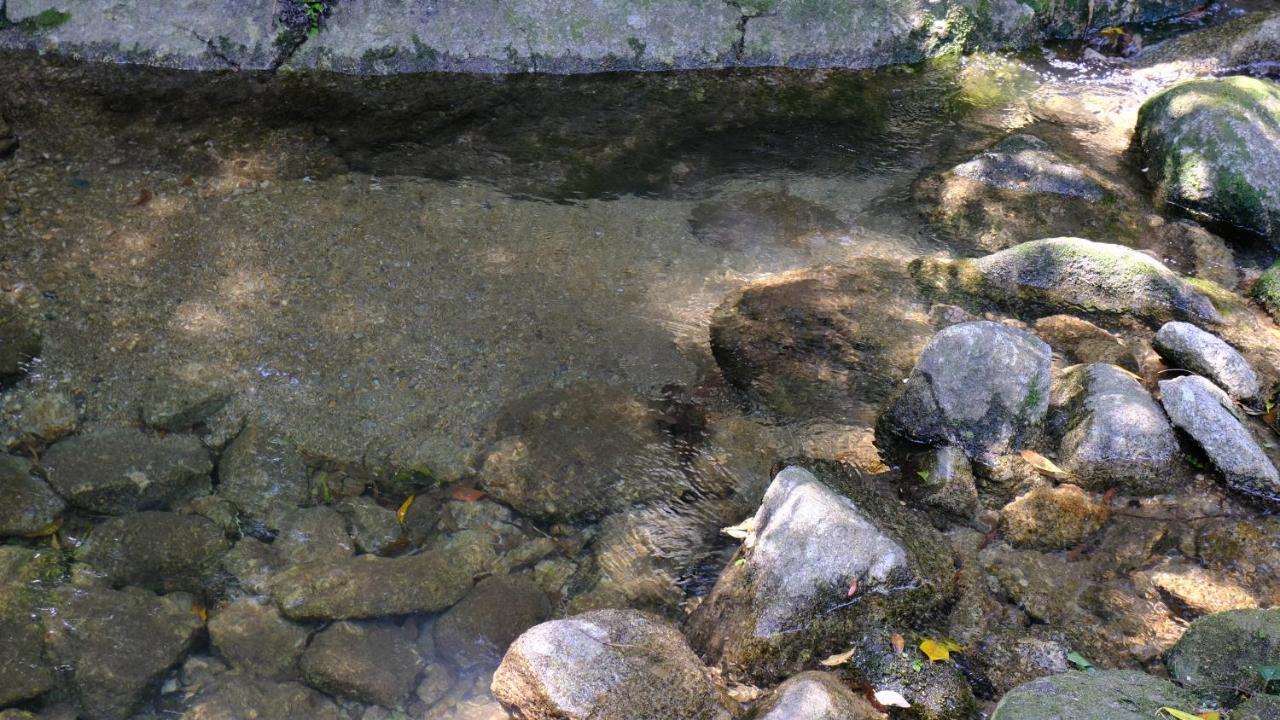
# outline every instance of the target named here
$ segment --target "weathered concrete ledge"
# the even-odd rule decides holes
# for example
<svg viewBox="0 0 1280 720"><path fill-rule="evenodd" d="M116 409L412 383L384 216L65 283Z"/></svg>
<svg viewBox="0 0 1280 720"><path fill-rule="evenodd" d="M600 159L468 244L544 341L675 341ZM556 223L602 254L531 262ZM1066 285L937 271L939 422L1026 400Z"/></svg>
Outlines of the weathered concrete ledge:
<svg viewBox="0 0 1280 720"><path fill-rule="evenodd" d="M1090 27L1158 19L1190 10L1201 0L915 0L334 0L323 19L309 19L299 0L170 0L160 3L137 0L0 0L0 48L33 50L89 61L134 63L190 70L243 69L321 69L354 74L388 74L413 72L568 73L762 66L862 68L916 61L954 51L1024 47L1048 38L1076 36Z"/></svg>

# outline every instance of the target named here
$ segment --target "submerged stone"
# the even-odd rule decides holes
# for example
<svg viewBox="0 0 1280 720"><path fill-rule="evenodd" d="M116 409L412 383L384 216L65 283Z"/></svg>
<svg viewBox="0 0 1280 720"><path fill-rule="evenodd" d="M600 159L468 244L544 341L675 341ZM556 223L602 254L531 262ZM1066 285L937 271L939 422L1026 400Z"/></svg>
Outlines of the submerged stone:
<svg viewBox="0 0 1280 720"><path fill-rule="evenodd" d="M1239 352L1216 336L1188 323L1180 322L1170 322L1161 327L1154 337L1153 346L1170 367L1185 369L1207 377L1224 390L1231 398L1255 409L1262 409L1264 404L1262 387L1254 370Z"/></svg>
<svg viewBox="0 0 1280 720"><path fill-rule="evenodd" d="M240 598L218 609L208 620L208 628L211 644L230 665L256 675L267 677L290 678L296 673L298 661L306 647L309 636L307 629L284 618L274 605L251 598Z"/></svg>
<svg viewBox="0 0 1280 720"><path fill-rule="evenodd" d="M48 526L64 510L65 502L51 490L45 482L31 474L31 462L15 456L0 455L0 499L0 535L24 535L33 534Z"/></svg>
<svg viewBox="0 0 1280 720"><path fill-rule="evenodd" d="M416 680L422 669L422 662L415 645L403 629L386 622L338 622L317 633L301 658L301 670L307 684L325 692L359 701L398 708L405 703L416 686Z"/></svg>
<svg viewBox="0 0 1280 720"><path fill-rule="evenodd" d="M843 651L850 637L884 622L908 622L948 600L953 589L951 554L945 541L924 519L909 516L900 507L840 476L838 467L822 465L818 469L833 485L825 483L808 470L792 465L776 475L755 517L755 545L740 551L742 562L731 563L723 571L712 592L691 616L688 628L691 643L729 675L767 681L795 672L809 659ZM856 583L858 590L851 596L848 589Z"/></svg>
<svg viewBox="0 0 1280 720"><path fill-rule="evenodd" d="M1162 707L1172 707L1190 712L1199 711L1199 701L1196 695L1165 680L1140 672L1125 670L1109 670L1094 672L1071 671L1035 680L1014 688L1000 702L992 715L992 720L1060 720L1067 717L1076 720L1144 720L1157 715Z"/></svg>
<svg viewBox="0 0 1280 720"><path fill-rule="evenodd" d="M1280 475L1249 429L1237 418L1231 399L1221 390L1201 376L1185 376L1159 382L1163 405L1174 425L1188 433L1202 449L1222 474L1228 488L1257 500L1272 503L1280 502Z"/></svg>
<svg viewBox="0 0 1280 720"><path fill-rule="evenodd" d="M114 587L133 585L164 592L179 590L199 591L208 581L220 558L232 545L219 527L204 517L163 512L146 511L110 519L97 526L77 554L77 560L89 567L88 572Z"/></svg>
<svg viewBox="0 0 1280 720"><path fill-rule="evenodd" d="M1013 546L1053 550L1075 546L1103 528L1109 517L1108 510L1075 485L1066 484L1056 487L1042 485L1020 496L1001 510L1001 526L1005 539Z"/></svg>
<svg viewBox="0 0 1280 720"><path fill-rule="evenodd" d="M298 620L326 620L381 617L422 612L436 612L448 608L462 598L472 586L475 576L487 568L479 565L471 554L447 556L436 552L392 559L365 555L343 560L315 562L291 567L268 580L280 607L287 617Z"/></svg>
<svg viewBox="0 0 1280 720"><path fill-rule="evenodd" d="M1137 372L1139 367L1133 352L1121 339L1093 323L1070 315L1053 315L1037 319L1033 327L1034 332L1058 352L1062 353L1070 363L1104 363L1114 365L1132 372Z"/></svg>
<svg viewBox="0 0 1280 720"><path fill-rule="evenodd" d="M440 657L464 669L479 667L486 669L496 667L510 644L527 629L547 619L551 614L552 607L546 593L524 576L494 576L481 581L457 604L440 617L433 629L436 650Z"/></svg>
<svg viewBox="0 0 1280 720"><path fill-rule="evenodd" d="M162 508L176 501L208 493L211 464L208 453L197 438L183 435L153 436L131 428L119 427L99 427L56 443L46 453L42 462L50 485L72 505L91 512L118 515L145 509Z"/></svg>
<svg viewBox="0 0 1280 720"><path fill-rule="evenodd" d="M227 672L205 685L187 701L185 710L181 716L181 720L229 720L241 718L253 718L257 720L339 720L346 717L332 700L323 694L296 682L282 682L237 672Z"/></svg>
<svg viewBox="0 0 1280 720"><path fill-rule="evenodd" d="M218 464L218 494L234 503L242 513L272 529L278 528L283 517L307 502L309 498L308 480L305 464L292 443L257 424L244 428L227 449Z"/></svg>
<svg viewBox="0 0 1280 720"><path fill-rule="evenodd" d="M39 609L35 598L27 587L19 587L12 577L5 577L0 588L0 654L0 706L5 706L38 697L52 689L56 682L53 664L46 656L44 633L39 621Z"/></svg>
<svg viewBox="0 0 1280 720"><path fill-rule="evenodd" d="M1051 352L1047 344L1027 332L993 322L981 321L957 324L938 332L925 348L907 380L904 390L888 409L881 423L887 431L913 442L936 446L957 445L972 458L986 461L1022 445L1038 431L1049 404Z"/></svg>
<svg viewBox="0 0 1280 720"><path fill-rule="evenodd" d="M1280 720L1280 697L1260 693L1253 696L1235 708L1230 716L1232 720Z"/></svg>
<svg viewBox="0 0 1280 720"><path fill-rule="evenodd" d="M26 373L31 360L40 354L41 346L40 336L28 321L14 308L7 303L0 303L0 388L6 387Z"/></svg>
<svg viewBox="0 0 1280 720"><path fill-rule="evenodd" d="M1280 609L1260 609L1256 610L1236 610L1204 616L1194 621L1169 654L1167 665L1171 677L1189 690L1209 696L1229 705L1237 701L1241 694L1260 693L1265 690L1265 682L1259 674L1259 668L1280 665Z"/></svg>
<svg viewBox="0 0 1280 720"><path fill-rule="evenodd" d="M195 367L188 373L168 373L152 382L145 392L142 405L142 419L149 427L172 432L183 431L200 424L224 407L231 397L231 389L228 383L218 378L211 379L203 375L208 372Z"/></svg>
<svg viewBox="0 0 1280 720"><path fill-rule="evenodd" d="M659 617L635 610L600 610L537 625L518 637L492 678L492 694L508 709L520 717L585 720L726 720L733 716L733 706L679 632Z"/></svg>
<svg viewBox="0 0 1280 720"><path fill-rule="evenodd" d="M1280 124L1280 85L1267 80L1238 76L1187 81L1161 91L1147 100L1139 110L1134 142L1141 154L1147 178L1155 185L1158 202L1189 213L1208 222L1231 226L1235 230L1280 242L1280 146L1275 141L1275 133Z"/></svg>
<svg viewBox="0 0 1280 720"><path fill-rule="evenodd" d="M835 676L825 672L808 671L793 676L777 687L752 716L754 720L881 720L887 716L877 710L863 697L855 693Z"/></svg>

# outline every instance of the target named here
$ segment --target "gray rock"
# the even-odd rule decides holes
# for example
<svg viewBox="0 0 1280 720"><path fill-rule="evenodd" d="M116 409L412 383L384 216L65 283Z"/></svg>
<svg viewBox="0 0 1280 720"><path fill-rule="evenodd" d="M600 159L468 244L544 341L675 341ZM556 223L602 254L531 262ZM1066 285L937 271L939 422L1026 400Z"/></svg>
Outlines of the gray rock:
<svg viewBox="0 0 1280 720"><path fill-rule="evenodd" d="M1235 708L1230 715L1232 720L1280 720L1280 697L1260 693L1253 696Z"/></svg>
<svg viewBox="0 0 1280 720"><path fill-rule="evenodd" d="M205 517L164 512L146 511L107 520L96 527L77 555L77 560L90 568L89 572L113 587L133 585L163 592L178 590L198 591L207 583L209 574L216 569L219 558L232 546L223 531Z"/></svg>
<svg viewBox="0 0 1280 720"><path fill-rule="evenodd" d="M1048 144L1033 135L1018 134L1005 138L980 155L951 169L957 176L974 180L998 188L1026 193L1060 195L1098 201L1105 197L1105 191L1083 171L1066 163L1052 152Z"/></svg>
<svg viewBox="0 0 1280 720"><path fill-rule="evenodd" d="M1221 317L1206 295L1155 259L1131 248L1068 237L1030 241L978 259L944 260L924 257L913 262L912 271L918 283L929 292L951 299L970 298L994 302L1020 313L1039 311L1089 313L1112 317L1131 316L1156 325L1176 319L1204 324L1221 322Z"/></svg>
<svg viewBox="0 0 1280 720"><path fill-rule="evenodd" d="M993 322L980 321L956 324L938 333L927 345L908 379L903 393L890 406L882 422L889 431L910 441L934 446L957 445L971 458L987 461L1022 444L1037 432L1049 405L1051 351L1048 345L1029 333Z"/></svg>
<svg viewBox="0 0 1280 720"><path fill-rule="evenodd" d="M1014 688L998 703L991 720L1058 720L1066 717L1075 720L1143 720L1151 718L1166 706L1193 712L1199 710L1199 700L1195 695L1165 680L1133 670L1086 672L1071 671L1035 680Z"/></svg>
<svg viewBox="0 0 1280 720"><path fill-rule="evenodd" d="M196 437L182 435L152 436L131 428L117 427L99 427L60 441L47 450L42 462L49 484L73 506L92 512L117 515L144 509L161 508L173 502L208 493L211 464L207 452Z"/></svg>
<svg viewBox="0 0 1280 720"><path fill-rule="evenodd" d="M504 706L521 717L556 718L583 720L590 718L627 718L631 720L726 720L732 716L732 703L724 696L710 674L677 630L656 616L633 610L600 610L537 625L520 636L507 653L492 679L492 693Z"/></svg>
<svg viewBox="0 0 1280 720"><path fill-rule="evenodd" d="M1163 411L1135 377L1116 366L1097 363L1072 368L1062 375L1051 394L1050 432L1060 437L1058 453L1060 463L1082 487L1104 492L1113 487L1125 494L1157 494L1177 489L1188 478L1178 472L1181 452L1173 429Z"/></svg>
<svg viewBox="0 0 1280 720"><path fill-rule="evenodd" d="M5 639L0 644L0 707L41 696L55 686L56 680L52 663L45 656L44 633L39 621L39 596L29 584L15 582L15 578L6 574L0 587L0 638Z"/></svg>
<svg viewBox="0 0 1280 720"><path fill-rule="evenodd" d="M328 697L297 682L281 682L255 677L237 672L223 673L213 682L206 685L187 701L186 709L181 716L182 720L230 720L234 718L254 718L258 720L340 720L346 717Z"/></svg>
<svg viewBox="0 0 1280 720"><path fill-rule="evenodd" d="M59 664L75 669L68 682L82 717L92 720L123 720L129 717L160 678L181 659L202 628L201 622L188 601L184 603L177 596L159 597L141 589L131 588L120 591L92 588L65 591L57 605L57 612L45 615L45 627L51 655Z"/></svg>
<svg viewBox="0 0 1280 720"><path fill-rule="evenodd" d="M4 398L2 424L3 442L6 447L13 448L20 445L40 445L52 442L75 431L80 422L80 413L72 396L64 391L50 388L25 388L11 393Z"/></svg>
<svg viewBox="0 0 1280 720"><path fill-rule="evenodd" d="M40 336L26 318L8 303L0 303L0 387L5 387L26 373L30 361L40 354L41 347Z"/></svg>
<svg viewBox="0 0 1280 720"><path fill-rule="evenodd" d="M164 376L152 382L145 392L142 404L142 419L149 427L172 432L183 431L202 423L225 406L231 396L231 388L228 383L219 379L209 379L199 375L191 376L176 373Z"/></svg>
<svg viewBox="0 0 1280 720"><path fill-rule="evenodd" d="M949 516L962 519L972 518L978 508L979 496L972 466L962 449L949 445L925 452L915 464L915 473L906 473L903 478L907 494L925 506L939 510Z"/></svg>
<svg viewBox="0 0 1280 720"><path fill-rule="evenodd" d="M63 511L65 504L44 482L31 474L31 465L27 460L14 456L0 454L0 497L5 499L0 505L0 535L25 535L32 534L46 527Z"/></svg>
<svg viewBox="0 0 1280 720"><path fill-rule="evenodd" d="M1221 390L1204 378L1197 376L1185 376L1159 382L1164 408L1174 425L1188 433L1205 452L1222 474L1230 489L1256 499L1271 502L1280 501L1280 475L1251 432L1236 416L1230 398Z"/></svg>
<svg viewBox="0 0 1280 720"><path fill-rule="evenodd" d="M1259 9L1223 23L1175 36L1164 42L1148 47L1132 61L1139 67L1173 71L1181 76L1217 76L1233 74L1249 74L1272 67L1280 55L1280 12Z"/></svg>
<svg viewBox="0 0 1280 720"><path fill-rule="evenodd" d="M278 528L283 516L307 502L309 498L308 480L305 464L291 442L256 424L242 430L225 452L219 462L218 469L219 480L218 494L231 501L246 515L272 529Z"/></svg>
<svg viewBox="0 0 1280 720"><path fill-rule="evenodd" d="M879 690L895 691L902 695L911 706L910 717L922 720L948 720L973 717L977 704L967 681L955 663L915 663L921 657L915 653L898 653L891 646L887 633L880 631L862 639L847 666L849 672L865 686Z"/></svg>
<svg viewBox="0 0 1280 720"><path fill-rule="evenodd" d="M886 717L874 708L865 698L855 693L830 673L810 671L793 676L776 688L753 715L754 720L876 720Z"/></svg>
<svg viewBox="0 0 1280 720"><path fill-rule="evenodd" d="M848 639L882 622L908 622L948 600L953 589L951 553L944 539L923 519L906 514L896 502L880 498L842 474L838 465L817 465L826 483L808 470L794 465L777 474L755 516L754 546L740 550L741 563L733 562L723 571L714 589L689 619L688 632L695 647L730 676L767 681L796 672L805 660L845 650ZM852 598L848 592L854 582L858 585Z"/></svg>
<svg viewBox="0 0 1280 720"><path fill-rule="evenodd" d="M1186 81L1161 91L1146 101L1139 110L1134 141L1141 155L1147 177L1156 187L1157 201L1208 222L1230 226L1236 230L1280 242L1280 146L1274 140L1275 129L1280 122L1280 86L1276 82L1241 76Z"/></svg>
<svg viewBox="0 0 1280 720"><path fill-rule="evenodd" d="M281 609L286 616L296 620L371 618L423 612L438 612L451 606L463 597L472 586L476 575L487 569L475 554L465 553L449 556L438 553L425 553L419 555L391 558L363 555L340 561L310 563L289 568L270 580L271 588Z"/></svg>
<svg viewBox="0 0 1280 720"><path fill-rule="evenodd" d="M346 522L337 510L326 505L293 510L280 514L278 522L279 530L272 545L281 561L287 565L296 565L321 561L341 561L354 555L354 544L346 529Z"/></svg>
<svg viewBox="0 0 1280 720"><path fill-rule="evenodd" d="M389 623L377 622L337 622L317 634L302 656L301 669L306 683L329 694L394 708L402 705L413 691L422 668L422 661L412 640L403 629Z"/></svg>
<svg viewBox="0 0 1280 720"><path fill-rule="evenodd" d="M1226 392L1231 398L1255 409L1262 409L1264 402L1263 391L1256 373L1239 352L1216 336L1188 323L1182 322L1170 322L1161 327L1154 337L1153 347L1170 367L1185 369L1204 376L1213 381Z"/></svg>
<svg viewBox="0 0 1280 720"><path fill-rule="evenodd" d="M231 666L259 676L285 678L293 676L309 636L307 629L283 618L275 606L250 598L241 598L222 607L208 619L208 628L211 644Z"/></svg>
<svg viewBox="0 0 1280 720"><path fill-rule="evenodd" d="M366 553L378 553L394 543L401 537L401 527L397 520L395 511L389 508L385 508L369 497L347 498L335 506L337 510L346 519L349 533L359 551Z"/></svg>
<svg viewBox="0 0 1280 720"><path fill-rule="evenodd" d="M524 576L493 576L478 583L466 596L443 615L435 624L433 629L436 649L439 656L464 669L480 666L496 667L510 644L527 629L547 619L551 613L551 604L545 592Z"/></svg>
<svg viewBox="0 0 1280 720"><path fill-rule="evenodd" d="M1194 621L1168 655L1167 665L1171 678L1189 690L1212 697L1223 703L1232 703L1242 694L1258 693L1264 690L1258 667L1280 665L1280 609L1257 609L1253 610L1235 610L1207 615Z"/></svg>

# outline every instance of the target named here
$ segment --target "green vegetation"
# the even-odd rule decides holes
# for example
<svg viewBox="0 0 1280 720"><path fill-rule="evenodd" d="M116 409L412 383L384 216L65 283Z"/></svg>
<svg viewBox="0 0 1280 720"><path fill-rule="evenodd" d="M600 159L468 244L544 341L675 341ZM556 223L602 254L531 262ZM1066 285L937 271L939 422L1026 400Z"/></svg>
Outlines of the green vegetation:
<svg viewBox="0 0 1280 720"><path fill-rule="evenodd" d="M326 5L325 0L302 0L302 4L307 16L308 22L308 27L307 31L308 37L314 37L319 33L321 21L326 13Z"/></svg>
<svg viewBox="0 0 1280 720"><path fill-rule="evenodd" d="M22 31L31 33L49 30L61 26L71 19L71 13L51 8L36 15L20 20L17 25Z"/></svg>

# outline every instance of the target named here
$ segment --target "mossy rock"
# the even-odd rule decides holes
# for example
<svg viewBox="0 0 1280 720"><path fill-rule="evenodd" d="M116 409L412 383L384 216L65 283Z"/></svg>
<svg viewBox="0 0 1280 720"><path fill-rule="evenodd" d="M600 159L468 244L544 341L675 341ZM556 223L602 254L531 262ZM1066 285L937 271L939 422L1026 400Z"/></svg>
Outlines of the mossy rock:
<svg viewBox="0 0 1280 720"><path fill-rule="evenodd" d="M1157 715L1161 707L1172 707L1193 713L1199 710L1199 699L1193 694L1163 679L1135 671L1118 670L1085 673L1073 671L1038 679L1013 688L997 706L990 720L1058 720L1066 718L1073 720L1149 720Z"/></svg>
<svg viewBox="0 0 1280 720"><path fill-rule="evenodd" d="M1163 90L1146 101L1139 110L1135 143L1142 157L1148 179L1156 186L1158 202L1186 212L1208 224L1280 242L1280 145L1274 139L1280 131L1280 84L1247 76L1187 81Z"/></svg>
<svg viewBox="0 0 1280 720"><path fill-rule="evenodd" d="M1170 653L1167 664L1171 677L1185 687L1212 697L1225 704L1232 704L1240 699L1242 693L1257 693L1264 690L1264 683L1258 668L1280 665L1280 609L1230 610L1196 619Z"/></svg>
<svg viewBox="0 0 1280 720"><path fill-rule="evenodd" d="M1274 320L1280 321L1280 262L1276 262L1264 271L1250 289L1250 293L1264 308Z"/></svg>

